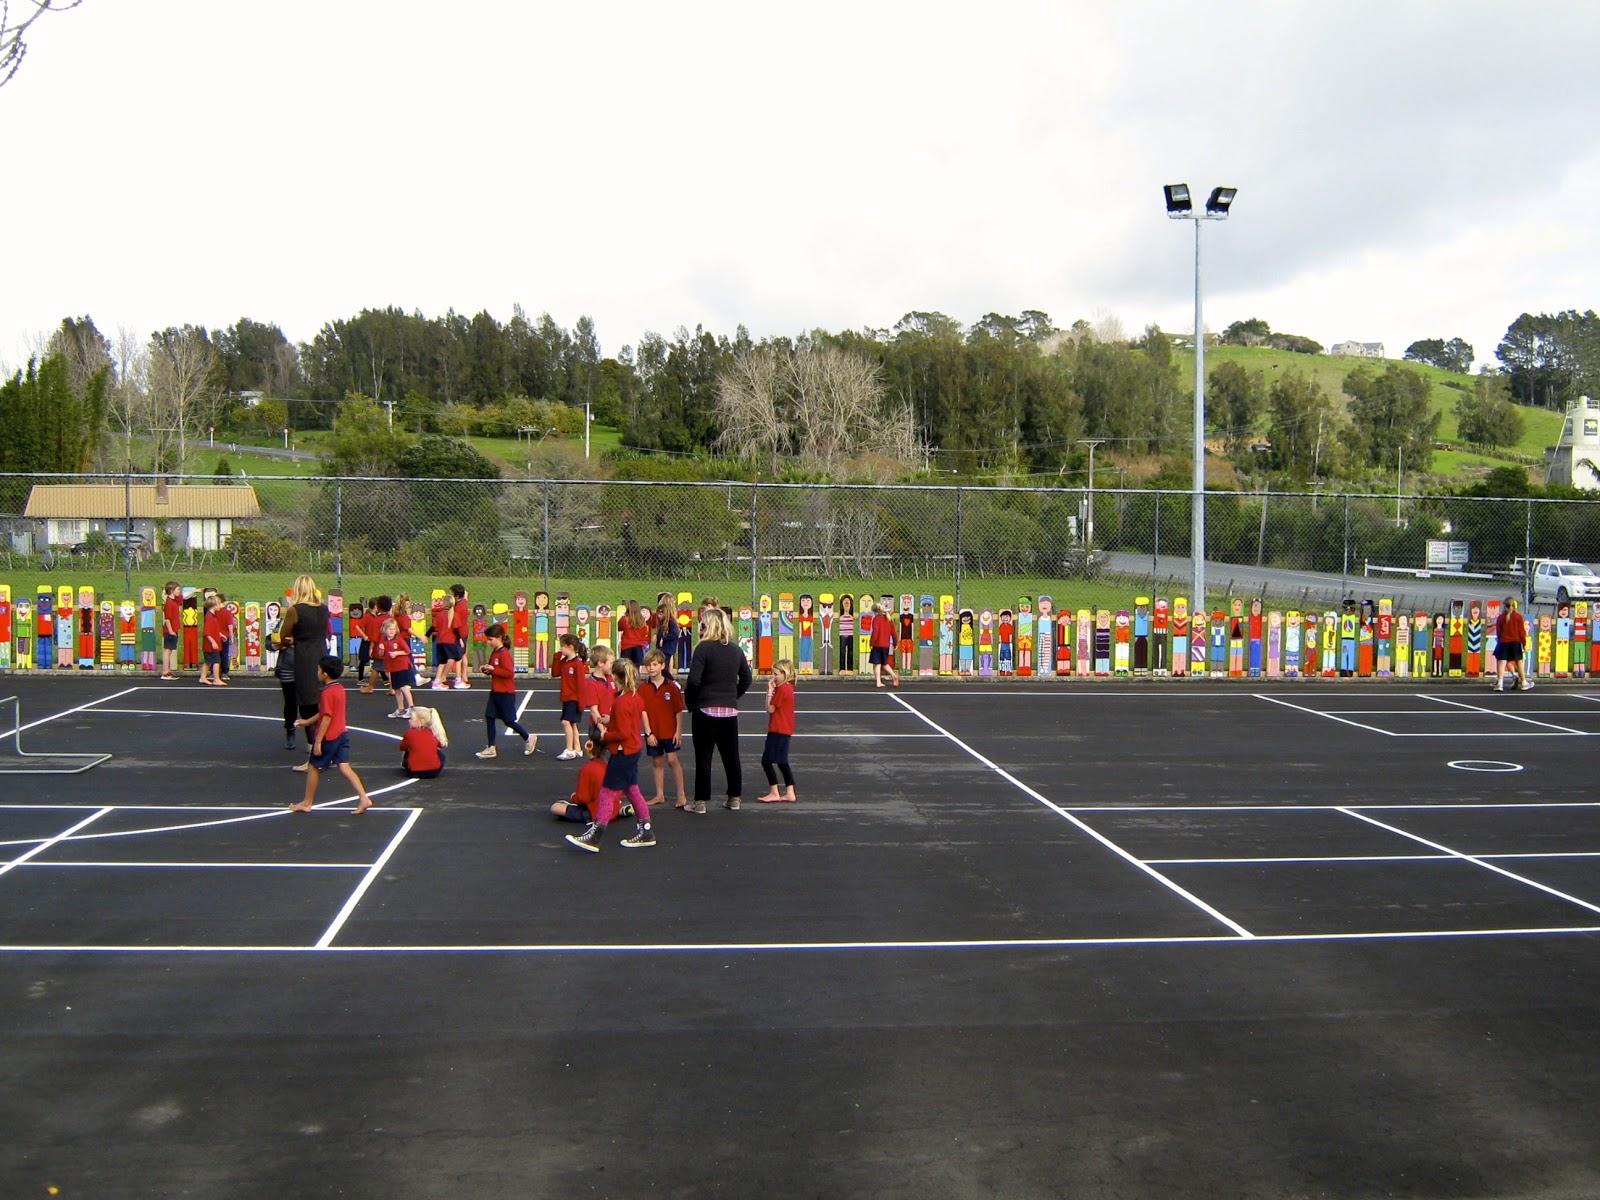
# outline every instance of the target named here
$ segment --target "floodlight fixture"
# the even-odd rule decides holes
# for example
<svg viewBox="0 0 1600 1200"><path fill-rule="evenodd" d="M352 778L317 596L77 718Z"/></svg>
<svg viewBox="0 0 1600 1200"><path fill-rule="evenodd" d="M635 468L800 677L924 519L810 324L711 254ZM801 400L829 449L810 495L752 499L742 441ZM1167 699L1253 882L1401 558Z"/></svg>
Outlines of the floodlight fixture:
<svg viewBox="0 0 1600 1200"><path fill-rule="evenodd" d="M1167 213L1174 218L1188 217L1192 211L1192 205L1189 189L1186 184L1164 186Z"/></svg>
<svg viewBox="0 0 1600 1200"><path fill-rule="evenodd" d="M1206 205L1206 212L1208 216L1220 219L1225 219L1237 192L1237 188L1227 187L1216 187L1211 193Z"/></svg>

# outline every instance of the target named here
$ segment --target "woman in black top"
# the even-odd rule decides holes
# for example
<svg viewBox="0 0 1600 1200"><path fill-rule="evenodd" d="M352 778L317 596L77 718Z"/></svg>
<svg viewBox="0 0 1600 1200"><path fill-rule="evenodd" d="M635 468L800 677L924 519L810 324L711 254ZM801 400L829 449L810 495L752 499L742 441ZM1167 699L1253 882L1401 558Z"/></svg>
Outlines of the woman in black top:
<svg viewBox="0 0 1600 1200"><path fill-rule="evenodd" d="M744 653L733 640L731 624L725 610L708 607L701 612L699 641L694 650L684 688L686 703L690 710L695 762L694 798L686 811L705 815L710 797L713 751L720 755L727 781L726 809L737 810L741 808L742 774L738 745L738 701L751 685L752 673Z"/></svg>
<svg viewBox="0 0 1600 1200"><path fill-rule="evenodd" d="M296 580L291 591L290 606L286 607L277 637L280 656L292 653L294 690L299 718L316 715L321 691L318 663L328 652L329 613L325 601L311 576L302 574ZM280 679L286 686L289 681L280 675Z"/></svg>

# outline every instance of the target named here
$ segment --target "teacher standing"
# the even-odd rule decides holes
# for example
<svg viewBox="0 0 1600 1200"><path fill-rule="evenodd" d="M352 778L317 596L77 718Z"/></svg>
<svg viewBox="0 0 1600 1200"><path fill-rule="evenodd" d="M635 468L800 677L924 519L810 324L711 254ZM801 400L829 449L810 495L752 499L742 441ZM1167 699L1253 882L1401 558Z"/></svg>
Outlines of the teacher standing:
<svg viewBox="0 0 1600 1200"><path fill-rule="evenodd" d="M317 665L328 654L329 610L312 576L301 574L294 582L277 636L279 654L293 654L294 698L300 718L315 716L322 688Z"/></svg>
<svg viewBox="0 0 1600 1200"><path fill-rule="evenodd" d="M731 810L741 809L742 775L738 744L738 701L752 684L752 673L744 653L733 639L730 619L722 608L706 607L700 614L699 641L693 652L684 690L686 704L690 710L695 763L694 798L686 811L705 815L711 792L712 753L720 755L726 778L727 796L724 807Z"/></svg>

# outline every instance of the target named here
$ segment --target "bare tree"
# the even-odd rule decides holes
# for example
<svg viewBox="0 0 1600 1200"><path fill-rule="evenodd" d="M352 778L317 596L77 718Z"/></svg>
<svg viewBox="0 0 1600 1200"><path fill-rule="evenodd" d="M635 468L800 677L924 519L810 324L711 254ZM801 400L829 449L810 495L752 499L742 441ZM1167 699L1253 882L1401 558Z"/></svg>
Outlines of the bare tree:
<svg viewBox="0 0 1600 1200"><path fill-rule="evenodd" d="M788 350L764 346L740 353L718 379L717 408L724 430L717 445L723 452L750 458L765 457L775 464L785 454L826 475L860 454L891 457L909 467L920 461L921 454L910 404L886 401L880 368L866 357L827 345Z"/></svg>
<svg viewBox="0 0 1600 1200"><path fill-rule="evenodd" d="M19 16L13 17L11 0L0 0L0 88L9 82L18 71L28 49L25 35L36 20L48 11L66 11L78 6L82 0L23 0L18 6Z"/></svg>
<svg viewBox="0 0 1600 1200"><path fill-rule="evenodd" d="M122 433L124 448L122 467L132 469L132 440L136 429L144 429L151 425L148 386L150 358L149 350L136 332L129 326L119 325L112 351L116 380L111 393L108 411L112 424Z"/></svg>
<svg viewBox="0 0 1600 1200"><path fill-rule="evenodd" d="M149 392L152 419L150 430L156 446L157 467L183 472L187 458L189 437L215 421L221 402L218 357L204 331L187 326L180 329L167 329L150 339ZM175 458L171 451L173 440L176 444Z"/></svg>

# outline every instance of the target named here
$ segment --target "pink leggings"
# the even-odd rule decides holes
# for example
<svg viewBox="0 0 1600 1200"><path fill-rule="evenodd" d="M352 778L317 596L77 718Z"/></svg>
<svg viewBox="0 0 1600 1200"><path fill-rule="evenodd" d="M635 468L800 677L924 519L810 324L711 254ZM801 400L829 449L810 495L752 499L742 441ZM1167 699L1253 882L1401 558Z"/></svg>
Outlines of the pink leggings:
<svg viewBox="0 0 1600 1200"><path fill-rule="evenodd" d="M603 826L607 825L616 817L619 807L619 798L622 794L621 790L602 787L599 792L595 822ZM647 823L649 819L649 808L642 792L637 784L631 784L626 790L634 809L636 819L641 823Z"/></svg>

